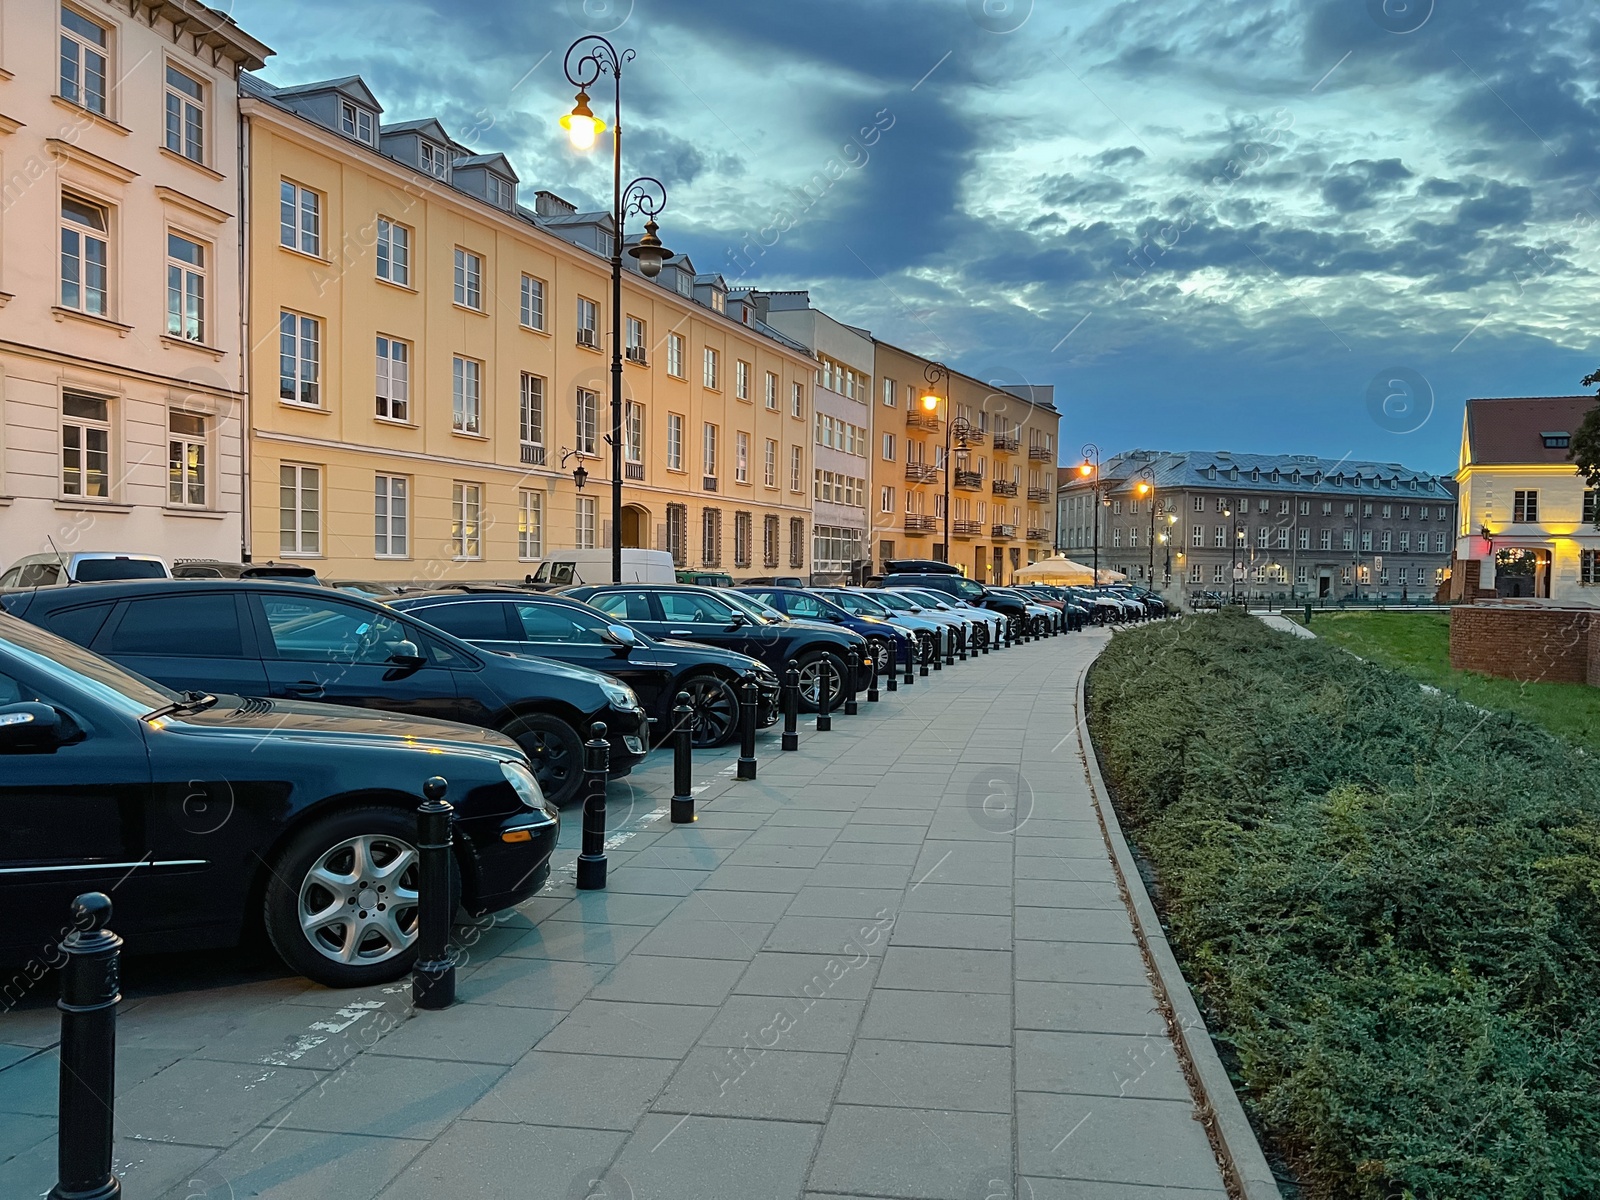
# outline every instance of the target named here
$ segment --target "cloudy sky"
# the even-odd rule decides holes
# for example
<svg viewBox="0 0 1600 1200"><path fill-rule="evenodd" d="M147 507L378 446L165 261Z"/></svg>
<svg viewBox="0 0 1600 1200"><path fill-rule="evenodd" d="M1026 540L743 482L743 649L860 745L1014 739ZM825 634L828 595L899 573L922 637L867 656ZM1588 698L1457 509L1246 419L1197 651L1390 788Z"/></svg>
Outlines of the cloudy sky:
<svg viewBox="0 0 1600 1200"><path fill-rule="evenodd" d="M671 191L663 239L736 284L806 288L829 313L987 380L1056 385L1065 458L1091 439L1107 454L1135 446L1349 455L1444 471L1454 468L1467 396L1569 393L1600 358L1591 330L1600 253L1600 27L1575 0L655 0L235 0L234 17L278 52L263 75L278 85L360 73L395 121L433 115L477 149L506 151L528 185L598 208L609 200L609 155L576 159L554 122L572 103L561 60L572 39L596 31L639 53L625 74L626 171L659 175Z"/></svg>

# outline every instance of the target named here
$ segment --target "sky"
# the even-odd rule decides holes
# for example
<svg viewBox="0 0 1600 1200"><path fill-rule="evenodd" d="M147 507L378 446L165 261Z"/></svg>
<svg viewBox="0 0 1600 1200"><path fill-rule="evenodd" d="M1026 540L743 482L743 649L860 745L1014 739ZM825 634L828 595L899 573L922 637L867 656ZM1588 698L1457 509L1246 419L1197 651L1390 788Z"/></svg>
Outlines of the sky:
<svg viewBox="0 0 1600 1200"><path fill-rule="evenodd" d="M992 383L1055 385L1064 463L1092 440L1106 456L1135 447L1352 456L1447 473L1457 465L1463 406L1468 396L1573 394L1600 357L1590 326L1600 248L1600 27L1576 0L512 0L233 0L233 18L278 52L261 74L280 86L359 73L395 122L433 115L478 152L506 152L523 181L593 209L609 206L610 144L588 158L570 151L556 122L573 102L562 59L573 40L595 32L638 54L623 70L624 176L656 175L669 190L662 240L736 287L805 288L829 314Z"/></svg>

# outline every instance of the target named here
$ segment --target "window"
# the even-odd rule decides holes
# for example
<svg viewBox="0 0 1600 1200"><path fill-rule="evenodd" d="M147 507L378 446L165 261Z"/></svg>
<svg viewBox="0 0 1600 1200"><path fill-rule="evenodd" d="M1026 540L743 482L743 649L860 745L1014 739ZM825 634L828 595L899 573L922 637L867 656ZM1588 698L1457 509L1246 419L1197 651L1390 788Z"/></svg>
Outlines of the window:
<svg viewBox="0 0 1600 1200"><path fill-rule="evenodd" d="M683 456L684 418L681 414L669 413L667 421L667 469L674 471L683 471Z"/></svg>
<svg viewBox="0 0 1600 1200"><path fill-rule="evenodd" d="M1388 520L1392 518L1392 506L1387 504L1381 506L1381 515L1383 519Z"/></svg>
<svg viewBox="0 0 1600 1200"><path fill-rule="evenodd" d="M1400 553L1409 553L1411 548L1410 544L1411 536L1409 532L1403 531L1399 534L1398 548ZM1385 538L1389 537L1386 533Z"/></svg>
<svg viewBox="0 0 1600 1200"><path fill-rule="evenodd" d="M1355 505L1352 503L1346 503L1343 507L1343 515L1346 517L1353 517L1355 513Z"/></svg>
<svg viewBox="0 0 1600 1200"><path fill-rule="evenodd" d="M542 494L536 490L524 489L519 491L518 524L518 560L527 561L539 558L542 553Z"/></svg>
<svg viewBox="0 0 1600 1200"><path fill-rule="evenodd" d="M1319 548L1323 550L1328 550L1332 548L1331 539L1331 530L1327 529L1321 529L1319 535Z"/></svg>
<svg viewBox="0 0 1600 1200"><path fill-rule="evenodd" d="M1267 526L1264 525L1257 528L1257 535L1256 544L1258 548L1268 548L1271 531Z"/></svg>
<svg viewBox="0 0 1600 1200"><path fill-rule="evenodd" d="M103 207L63 194L61 206L60 247L60 303L62 307L104 317L109 311L108 210Z"/></svg>
<svg viewBox="0 0 1600 1200"><path fill-rule="evenodd" d="M1284 527L1277 530L1276 541L1276 545L1278 549L1289 549L1290 532L1288 528Z"/></svg>
<svg viewBox="0 0 1600 1200"><path fill-rule="evenodd" d="M702 529L702 560L704 566L719 566L721 562L721 510L707 507L703 510Z"/></svg>
<svg viewBox="0 0 1600 1200"><path fill-rule="evenodd" d="M1197 495L1193 497L1193 511L1198 513L1205 511L1205 498ZM1077 499L1080 501L1084 498L1081 497Z"/></svg>
<svg viewBox="0 0 1600 1200"><path fill-rule="evenodd" d="M882 401L885 406L894 407L896 402L897 385L895 381L886 377L882 381Z"/></svg>
<svg viewBox="0 0 1600 1200"><path fill-rule="evenodd" d="M749 434L738 430L735 435L735 481L739 483L748 483Z"/></svg>
<svg viewBox="0 0 1600 1200"><path fill-rule="evenodd" d="M400 642L414 642L413 632L395 617L375 615L366 608L335 599L308 598L294 594L276 595L262 593L259 598L269 626L276 655L283 659L346 664L357 663L386 664Z"/></svg>
<svg viewBox="0 0 1600 1200"><path fill-rule="evenodd" d="M545 415L544 411L545 379L525 372L521 374L519 412L519 439L521 450L520 458L523 463L531 465L545 465Z"/></svg>
<svg viewBox="0 0 1600 1200"><path fill-rule="evenodd" d="M671 376L678 378L686 378L684 358L684 340L681 335L669 332L667 340L667 373Z"/></svg>
<svg viewBox="0 0 1600 1200"><path fill-rule="evenodd" d="M107 114L108 38L107 29L63 5L60 11L60 94L62 98L101 115Z"/></svg>
<svg viewBox="0 0 1600 1200"><path fill-rule="evenodd" d="M1191 526L1191 546L1198 548L1203 546L1204 542L1204 526L1199 524L1195 524Z"/></svg>
<svg viewBox="0 0 1600 1200"><path fill-rule="evenodd" d="M1226 526L1219 525L1214 528L1214 539L1213 544L1215 548L1226 548L1227 544L1227 531Z"/></svg>
<svg viewBox="0 0 1600 1200"><path fill-rule="evenodd" d="M711 347L704 347L703 384L705 388L716 390L719 386L719 355L717 350Z"/></svg>
<svg viewBox="0 0 1600 1200"><path fill-rule="evenodd" d="M280 315L280 400L315 407L320 404L320 323L317 319L283 310Z"/></svg>
<svg viewBox="0 0 1600 1200"><path fill-rule="evenodd" d="M1446 553L1446 533L1436 533L1434 539L1434 547L1435 553Z"/></svg>
<svg viewBox="0 0 1600 1200"><path fill-rule="evenodd" d="M805 523L804 518L792 517L789 522L789 552L788 565L792 568L802 568L804 564L805 532Z"/></svg>
<svg viewBox="0 0 1600 1200"><path fill-rule="evenodd" d="M610 230L595 229L596 250L601 256L610 259L615 252L616 247L614 238Z"/></svg>
<svg viewBox="0 0 1600 1200"><path fill-rule="evenodd" d="M893 514L896 510L895 505L895 487L886 485L880 488L880 512Z"/></svg>
<svg viewBox="0 0 1600 1200"><path fill-rule="evenodd" d="M717 473L717 426L706 422L703 427L703 474L708 477L714 477Z"/></svg>
<svg viewBox="0 0 1600 1200"><path fill-rule="evenodd" d="M1590 524L1600 523L1600 490L1594 489L1584 489L1582 497L1581 519L1583 523Z"/></svg>
<svg viewBox="0 0 1600 1200"><path fill-rule="evenodd" d="M795 381L792 385L791 408L791 416L800 419L804 418L804 386L802 381Z"/></svg>
<svg viewBox="0 0 1600 1200"><path fill-rule="evenodd" d="M1584 549L1580 553L1580 585L1593 585L1600 584L1600 550Z"/></svg>
<svg viewBox="0 0 1600 1200"><path fill-rule="evenodd" d="M375 476L374 497L374 555L379 558L404 558L408 555L409 481L406 477L379 474Z"/></svg>
<svg viewBox="0 0 1600 1200"><path fill-rule="evenodd" d="M321 198L318 193L286 180L280 182L280 244L287 248L320 258L321 252L320 226L321 222Z"/></svg>
<svg viewBox="0 0 1600 1200"><path fill-rule="evenodd" d="M693 279L688 272L680 270L675 273L676 277L676 290L685 297L693 297Z"/></svg>
<svg viewBox="0 0 1600 1200"><path fill-rule="evenodd" d="M576 318L577 327L576 338L577 344L592 348L598 348L598 307L596 302L583 297L577 297Z"/></svg>
<svg viewBox="0 0 1600 1200"><path fill-rule="evenodd" d="M646 326L642 320L632 316L627 316L626 324L625 359L642 364L647 364L646 345Z"/></svg>
<svg viewBox="0 0 1600 1200"><path fill-rule="evenodd" d="M201 414L169 410L169 489L168 502L170 506L203 508L207 501L206 461L208 440L206 418Z"/></svg>
<svg viewBox="0 0 1600 1200"><path fill-rule="evenodd" d="M1513 523L1537 523L1539 519L1538 512L1538 490L1515 490L1513 498Z"/></svg>
<svg viewBox="0 0 1600 1200"><path fill-rule="evenodd" d="M513 184L508 179L492 174L488 174L488 200L495 206L508 211L513 207L515 191ZM607 252L608 258L610 253L609 248Z"/></svg>
<svg viewBox="0 0 1600 1200"><path fill-rule="evenodd" d="M321 467L291 464L280 464L280 554L286 556L320 556L321 507L320 500Z"/></svg>
<svg viewBox="0 0 1600 1200"><path fill-rule="evenodd" d="M1296 583L1299 585L1304 585L1308 583L1309 577L1309 568L1304 564L1296 566Z"/></svg>
<svg viewBox="0 0 1600 1200"><path fill-rule="evenodd" d="M62 496L69 497L109 499L110 447L109 401L104 398L70 391L63 394L62 452Z"/></svg>
<svg viewBox="0 0 1600 1200"><path fill-rule="evenodd" d="M884 433L882 436L882 443L881 454L884 461L895 461L895 435L892 433Z"/></svg>
<svg viewBox="0 0 1600 1200"><path fill-rule="evenodd" d="M447 178L449 161L444 148L427 141L420 141L422 170L437 178L443 179Z"/></svg>
<svg viewBox="0 0 1600 1200"><path fill-rule="evenodd" d="M642 464L644 414L642 405L630 400L624 402L624 457L627 462L633 464Z"/></svg>
<svg viewBox="0 0 1600 1200"><path fill-rule="evenodd" d="M1372 531L1368 530L1362 530L1360 540L1360 544L1362 552L1370 552L1373 547L1373 538Z"/></svg>
<svg viewBox="0 0 1600 1200"><path fill-rule="evenodd" d="M780 519L775 515L765 515L763 522L763 567L774 568L779 565L780 545Z"/></svg>
<svg viewBox="0 0 1600 1200"><path fill-rule="evenodd" d="M800 445L791 446L790 481L790 491L799 494L803 489L803 449Z"/></svg>
<svg viewBox="0 0 1600 1200"><path fill-rule="evenodd" d="M576 449L581 453L587 455L596 455L598 410L598 393L579 387L576 393L576 422L575 427Z"/></svg>
<svg viewBox="0 0 1600 1200"><path fill-rule="evenodd" d="M165 72L165 148L198 163L204 162L204 89L201 83L186 73L169 64Z"/></svg>
<svg viewBox="0 0 1600 1200"><path fill-rule="evenodd" d="M1403 520L1411 518L1411 505L1402 505L1400 511L1400 516Z"/></svg>
<svg viewBox="0 0 1600 1200"><path fill-rule="evenodd" d="M379 216L377 225L376 270L377 278L402 286L409 286L410 229Z"/></svg>
<svg viewBox="0 0 1600 1200"><path fill-rule="evenodd" d="M1197 563L1191 564L1189 578L1191 582L1199 583L1203 581L1203 568L1201 564Z"/></svg>
<svg viewBox="0 0 1600 1200"><path fill-rule="evenodd" d="M378 419L404 422L408 419L409 383L409 343L380 334L376 338L376 415Z"/></svg>
<svg viewBox="0 0 1600 1200"><path fill-rule="evenodd" d="M1347 529L1342 531L1341 536L1341 549L1349 551L1354 549L1354 534L1352 530Z"/></svg>
<svg viewBox="0 0 1600 1200"><path fill-rule="evenodd" d="M726 299L725 295L721 290L713 289L711 292L711 306L713 310L719 313L725 313Z"/></svg>
<svg viewBox="0 0 1600 1200"><path fill-rule="evenodd" d="M340 106L340 131L366 145L373 145L374 116L371 111L345 99Z"/></svg>
<svg viewBox="0 0 1600 1200"><path fill-rule="evenodd" d="M207 594L203 592L197 595L152 597L130 601L105 650L109 654L190 657L241 658L244 654L242 634L235 595L224 592Z"/></svg>
<svg viewBox="0 0 1600 1200"><path fill-rule="evenodd" d="M540 279L524 274L521 278L520 307L520 322L523 327L541 331L545 330L545 283Z"/></svg>
<svg viewBox="0 0 1600 1200"><path fill-rule="evenodd" d="M167 236L167 311L166 332L170 336L198 343L205 341L205 248L200 244L170 231Z"/></svg>
<svg viewBox="0 0 1600 1200"><path fill-rule="evenodd" d="M1373 515L1373 505L1369 503L1362 504L1362 515L1363 519L1370 519Z"/></svg>
<svg viewBox="0 0 1600 1200"><path fill-rule="evenodd" d="M765 372L765 387L764 396L766 408L773 411L778 410L778 376L772 372Z"/></svg>
<svg viewBox="0 0 1600 1200"><path fill-rule="evenodd" d="M773 439L766 439L764 447L764 486L768 488L777 488L776 476L778 449L778 442Z"/></svg>
<svg viewBox="0 0 1600 1200"><path fill-rule="evenodd" d="M1219 563L1214 565L1213 578L1213 583L1225 583L1225 573L1227 568L1225 564Z"/></svg>
<svg viewBox="0 0 1600 1200"><path fill-rule="evenodd" d="M1303 550L1310 550L1310 529L1306 527L1301 527L1298 532L1298 549Z"/></svg>
<svg viewBox="0 0 1600 1200"><path fill-rule="evenodd" d="M752 562L753 524L752 513L745 511L735 512L735 532L734 563L735 567L748 568Z"/></svg>
<svg viewBox="0 0 1600 1200"><path fill-rule="evenodd" d="M454 249L454 303L473 310L482 311L482 260L480 256L458 247Z"/></svg>
<svg viewBox="0 0 1600 1200"><path fill-rule="evenodd" d="M672 558L675 565L682 566L687 564L687 506L669 503L666 507L666 548Z"/></svg>
<svg viewBox="0 0 1600 1200"><path fill-rule="evenodd" d="M452 365L452 427L455 432L473 435L482 435L482 396L481 392L482 364L476 360L455 356Z"/></svg>
<svg viewBox="0 0 1600 1200"><path fill-rule="evenodd" d="M1298 504L1298 509L1299 515L1310 515L1310 502L1307 500L1300 500Z"/></svg>
<svg viewBox="0 0 1600 1200"><path fill-rule="evenodd" d="M575 514L575 549L592 549L596 547L596 501L594 497L576 497Z"/></svg>
<svg viewBox="0 0 1600 1200"><path fill-rule="evenodd" d="M1543 432L1541 436L1545 448L1560 449L1566 449L1570 447L1570 433L1563 431Z"/></svg>
<svg viewBox="0 0 1600 1200"><path fill-rule="evenodd" d="M476 560L481 558L481 486L459 482L452 485L452 520L451 541L455 560Z"/></svg>
<svg viewBox="0 0 1600 1200"><path fill-rule="evenodd" d="M750 364L742 360L736 360L735 383L735 395L737 399L749 400Z"/></svg>

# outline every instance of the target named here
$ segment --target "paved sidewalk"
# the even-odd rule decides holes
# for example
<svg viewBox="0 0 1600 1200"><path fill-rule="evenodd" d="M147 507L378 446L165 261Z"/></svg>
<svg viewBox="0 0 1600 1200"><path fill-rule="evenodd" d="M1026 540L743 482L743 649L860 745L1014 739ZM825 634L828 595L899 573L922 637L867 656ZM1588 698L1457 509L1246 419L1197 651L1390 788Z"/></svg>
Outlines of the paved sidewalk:
<svg viewBox="0 0 1600 1200"><path fill-rule="evenodd" d="M1252 613L1269 627L1280 632L1285 632L1304 639L1312 639L1317 636L1313 630L1298 622L1289 619L1278 613L1258 612Z"/></svg>
<svg viewBox="0 0 1600 1200"><path fill-rule="evenodd" d="M406 983L366 993L331 992L288 977L130 999L120 1022L118 1158L129 1200L168 1195L183 1200L434 1200L438 1199L777 1200L889 1197L935 1200L1184 1200L1223 1196L1223 1184L1150 988L1087 790L1073 710L1076 678L1110 634L1094 629L961 663L803 739L800 753L780 755L775 731L763 736L758 781L733 781L734 752L698 756L702 819L687 828L667 823L671 760L663 754L611 793L610 888L577 896L570 882L580 817L569 813L553 887L496 926L466 933L458 1007L412 1015ZM0 1018L0 1196L38 1196L52 1184L56 1011L43 1005Z"/></svg>

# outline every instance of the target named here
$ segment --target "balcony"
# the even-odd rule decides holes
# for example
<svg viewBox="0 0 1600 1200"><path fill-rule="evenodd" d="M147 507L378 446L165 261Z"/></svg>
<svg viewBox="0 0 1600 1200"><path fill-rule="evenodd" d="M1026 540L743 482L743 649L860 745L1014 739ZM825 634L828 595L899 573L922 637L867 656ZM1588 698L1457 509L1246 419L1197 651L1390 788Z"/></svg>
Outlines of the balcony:
<svg viewBox="0 0 1600 1200"><path fill-rule="evenodd" d="M1014 497L1018 495L1018 484L1014 481L995 479L992 483L992 494L997 496Z"/></svg>
<svg viewBox="0 0 1600 1200"><path fill-rule="evenodd" d="M1054 452L1051 447L1040 444L1030 444L1028 451L1029 460L1042 461L1048 461L1054 458Z"/></svg>
<svg viewBox="0 0 1600 1200"><path fill-rule="evenodd" d="M627 462L625 465L625 479L633 481L643 481L645 478L645 468L641 462Z"/></svg>
<svg viewBox="0 0 1600 1200"><path fill-rule="evenodd" d="M979 471L957 469L953 475L953 486L958 489L970 491L982 491L984 479Z"/></svg>
<svg viewBox="0 0 1600 1200"><path fill-rule="evenodd" d="M914 483L926 483L937 482L939 475L938 468L932 464L915 461L907 461L905 469L905 477L907 482Z"/></svg>
<svg viewBox="0 0 1600 1200"><path fill-rule="evenodd" d="M525 465L544 466L546 461L545 448L541 445L526 443L520 443L520 462Z"/></svg>
<svg viewBox="0 0 1600 1200"><path fill-rule="evenodd" d="M1051 537L1051 530L1047 528L1029 527L1026 533L1027 540L1032 541L1049 541Z"/></svg>
<svg viewBox="0 0 1600 1200"><path fill-rule="evenodd" d="M957 440L963 440L967 446L983 446L987 439L987 431L973 426L969 425L964 435L959 435Z"/></svg>
<svg viewBox="0 0 1600 1200"><path fill-rule="evenodd" d="M708 492L716 492L718 489L718 476L707 475L702 478L702 490Z"/></svg>
<svg viewBox="0 0 1600 1200"><path fill-rule="evenodd" d="M969 538L982 535L982 526L980 522L971 520L953 520L952 525L952 536L956 538Z"/></svg>
<svg viewBox="0 0 1600 1200"><path fill-rule="evenodd" d="M996 524L991 527L991 538L998 540L1004 540L1016 537L1016 526L1011 524Z"/></svg>
<svg viewBox="0 0 1600 1200"><path fill-rule="evenodd" d="M1027 491L1027 498L1030 503L1047 503L1050 499L1050 491L1047 487L1034 486L1030 486Z"/></svg>
<svg viewBox="0 0 1600 1200"><path fill-rule="evenodd" d="M942 432L942 424L938 417L924 413L916 409L912 409L907 412L906 423L907 428L937 433Z"/></svg>
<svg viewBox="0 0 1600 1200"><path fill-rule="evenodd" d="M996 431L993 436L994 450L1005 452L1016 452L1020 446L1020 435Z"/></svg>
<svg viewBox="0 0 1600 1200"><path fill-rule="evenodd" d="M906 515L905 520L904 531L907 536L923 536L937 532L938 524L936 517L925 515Z"/></svg>

